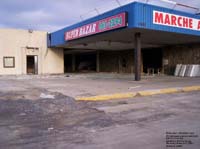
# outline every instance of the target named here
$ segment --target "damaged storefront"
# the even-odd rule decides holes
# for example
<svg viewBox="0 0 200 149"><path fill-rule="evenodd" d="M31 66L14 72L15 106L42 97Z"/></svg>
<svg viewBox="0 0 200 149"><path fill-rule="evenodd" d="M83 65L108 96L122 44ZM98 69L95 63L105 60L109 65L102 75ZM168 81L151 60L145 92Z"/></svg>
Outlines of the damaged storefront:
<svg viewBox="0 0 200 149"><path fill-rule="evenodd" d="M50 34L49 46L52 48L57 48L64 49L64 64L65 72L105 72L128 73L135 74L135 80L140 80L142 75L162 75L160 74L174 75L177 64L194 65L200 65L200 16L195 14L191 14L166 8L151 5L142 3L134 2L116 9L87 20L65 28Z"/></svg>

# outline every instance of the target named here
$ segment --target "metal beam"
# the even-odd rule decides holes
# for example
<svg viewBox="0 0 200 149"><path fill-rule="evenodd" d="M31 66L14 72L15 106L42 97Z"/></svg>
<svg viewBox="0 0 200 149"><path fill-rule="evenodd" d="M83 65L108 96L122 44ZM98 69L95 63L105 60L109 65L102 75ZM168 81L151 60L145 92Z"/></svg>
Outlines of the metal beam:
<svg viewBox="0 0 200 149"><path fill-rule="evenodd" d="M140 81L141 79L141 33L135 33L135 55L134 53L135 57L135 81Z"/></svg>

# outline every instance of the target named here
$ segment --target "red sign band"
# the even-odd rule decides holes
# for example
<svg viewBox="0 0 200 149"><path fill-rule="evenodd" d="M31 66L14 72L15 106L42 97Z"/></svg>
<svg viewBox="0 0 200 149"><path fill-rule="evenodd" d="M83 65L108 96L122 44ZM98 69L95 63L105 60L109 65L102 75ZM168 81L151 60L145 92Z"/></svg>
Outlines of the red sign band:
<svg viewBox="0 0 200 149"><path fill-rule="evenodd" d="M118 14L114 16L109 17L102 20L97 21L90 24L85 25L66 32L65 35L65 40L67 41L76 39L100 33L107 31L108 31L124 27L128 26L127 25L127 13L125 12Z"/></svg>

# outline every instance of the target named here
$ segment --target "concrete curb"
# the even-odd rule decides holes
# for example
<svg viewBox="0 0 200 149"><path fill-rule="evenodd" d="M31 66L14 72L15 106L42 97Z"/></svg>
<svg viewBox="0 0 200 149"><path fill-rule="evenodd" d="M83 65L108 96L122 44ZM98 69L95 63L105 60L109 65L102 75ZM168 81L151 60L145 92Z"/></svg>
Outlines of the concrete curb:
<svg viewBox="0 0 200 149"><path fill-rule="evenodd" d="M163 94L168 94L184 92L199 91L200 91L200 86L187 86L189 87L172 88L159 89L155 90L140 91L129 93L119 93L107 95L102 95L87 97L77 97L76 100L81 101L102 101L118 99L132 98L140 96L149 96Z"/></svg>

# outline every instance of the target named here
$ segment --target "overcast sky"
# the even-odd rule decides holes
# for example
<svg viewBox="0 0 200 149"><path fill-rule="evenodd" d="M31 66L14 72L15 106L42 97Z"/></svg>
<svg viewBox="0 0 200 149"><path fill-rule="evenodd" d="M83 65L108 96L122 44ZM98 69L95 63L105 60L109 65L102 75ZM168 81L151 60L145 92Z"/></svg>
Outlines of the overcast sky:
<svg viewBox="0 0 200 149"><path fill-rule="evenodd" d="M78 22L84 19L97 15L98 13L102 13L106 11L119 6L116 0L0 0L0 28L12 28L31 29L42 30L51 32L62 28ZM200 0L171 0L177 2L200 8ZM149 3L172 8L173 4L162 2L158 0L149 0ZM197 11L193 9L188 9L181 7L175 7L179 10L183 10L187 11L191 13L195 13ZM135 0L133 0L118 0L122 6L123 5L131 2ZM137 1L145 2L145 0L136 0Z"/></svg>

